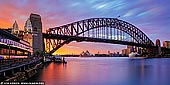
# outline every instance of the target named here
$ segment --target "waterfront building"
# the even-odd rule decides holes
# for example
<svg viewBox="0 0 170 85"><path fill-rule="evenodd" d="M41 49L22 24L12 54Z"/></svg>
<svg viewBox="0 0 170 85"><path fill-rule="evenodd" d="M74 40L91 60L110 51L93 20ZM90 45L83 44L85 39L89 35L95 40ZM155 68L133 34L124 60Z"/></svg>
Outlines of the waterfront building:
<svg viewBox="0 0 170 85"><path fill-rule="evenodd" d="M163 41L163 47L168 48L170 48L170 41Z"/></svg>
<svg viewBox="0 0 170 85"><path fill-rule="evenodd" d="M90 57L94 55L92 54L87 50L84 52L84 50L81 54L80 52L80 57Z"/></svg>
<svg viewBox="0 0 170 85"><path fill-rule="evenodd" d="M14 35L2 29L0 29L0 56L4 58L12 58L21 57L19 58L30 56L32 52L32 47L31 47L29 42L26 41L21 39Z"/></svg>
<svg viewBox="0 0 170 85"><path fill-rule="evenodd" d="M122 52L123 55L128 55L128 49L123 49Z"/></svg>
<svg viewBox="0 0 170 85"><path fill-rule="evenodd" d="M156 45L158 48L157 47L158 51L157 54L160 55L161 55L161 44L159 39L156 39Z"/></svg>
<svg viewBox="0 0 170 85"><path fill-rule="evenodd" d="M129 46L127 46L128 52L129 53L136 51L135 50L134 46L127 45Z"/></svg>
<svg viewBox="0 0 170 85"><path fill-rule="evenodd" d="M134 51L134 50L133 46L129 46L128 44L127 49L123 49L122 52L123 55L127 55Z"/></svg>
<svg viewBox="0 0 170 85"><path fill-rule="evenodd" d="M1 45L2 43L11 42L17 42L19 46L23 50L18 49L14 50L13 49L9 52L9 46L6 46L6 48L4 48L0 46L1 49L0 50L0 56L9 56L9 53L10 53L11 56L26 55L31 55L33 52L32 46L33 42L32 44L33 37L32 24L31 26L30 18L28 18L25 23L24 28L24 30L20 30L19 26L16 20L15 21L13 25L12 24L12 28L1 28L1 32L5 32L1 34L0 41ZM3 39L2 36L6 36L8 38ZM22 47L20 46L26 46L21 44L26 44L27 47ZM9 35L1 35L5 33ZM11 48L13 48L13 46L16 47L13 45L11 45ZM1 50L2 48L4 50ZM6 45L8 44L3 44ZM19 50L21 51L18 51Z"/></svg>
<svg viewBox="0 0 170 85"><path fill-rule="evenodd" d="M96 57L109 57L111 55L105 54L97 54L99 53L93 55Z"/></svg>
<svg viewBox="0 0 170 85"><path fill-rule="evenodd" d="M160 41L159 39L156 39L156 46L160 47L161 46Z"/></svg>

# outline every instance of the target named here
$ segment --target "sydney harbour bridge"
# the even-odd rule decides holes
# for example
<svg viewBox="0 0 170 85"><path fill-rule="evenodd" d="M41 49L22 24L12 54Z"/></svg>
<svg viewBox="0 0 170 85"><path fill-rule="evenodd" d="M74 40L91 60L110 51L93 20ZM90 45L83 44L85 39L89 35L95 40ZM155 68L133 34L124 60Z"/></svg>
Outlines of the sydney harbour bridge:
<svg viewBox="0 0 170 85"><path fill-rule="evenodd" d="M155 56L159 55L170 54L170 50L166 48L165 48L155 45L154 44L148 36L138 28L132 24L122 20L115 18L91 18L78 21L63 25L64 26L53 27L55 28L48 28L50 29L46 30L46 33L42 33L42 24L40 15L35 14L31 14L30 19L32 24L33 30L33 51L45 51L45 48L47 53L51 54L53 53L64 45L67 44L68 44L73 41L82 42L82 41L93 42L98 42L116 44L129 45L134 46L139 48L145 53L149 56Z"/></svg>

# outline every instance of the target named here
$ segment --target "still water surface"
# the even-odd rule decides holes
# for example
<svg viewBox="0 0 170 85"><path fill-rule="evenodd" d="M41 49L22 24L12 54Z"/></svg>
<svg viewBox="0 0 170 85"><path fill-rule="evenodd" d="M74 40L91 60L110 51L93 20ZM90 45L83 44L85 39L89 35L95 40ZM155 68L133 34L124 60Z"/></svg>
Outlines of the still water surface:
<svg viewBox="0 0 170 85"><path fill-rule="evenodd" d="M32 78L28 81L44 81L46 85L170 85L170 58L164 58L144 59L135 59L125 58L105 57L87 57L83 58L73 57L71 58L66 58L67 62L67 64L60 64L52 63L46 64L42 70Z"/></svg>

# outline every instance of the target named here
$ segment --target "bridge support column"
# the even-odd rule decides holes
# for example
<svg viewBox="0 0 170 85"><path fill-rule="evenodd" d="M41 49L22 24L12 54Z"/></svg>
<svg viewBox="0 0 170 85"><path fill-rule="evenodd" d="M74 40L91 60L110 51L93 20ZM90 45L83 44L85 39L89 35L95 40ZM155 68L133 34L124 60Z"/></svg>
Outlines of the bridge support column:
<svg viewBox="0 0 170 85"><path fill-rule="evenodd" d="M37 14L31 14L30 16L30 20L32 25L33 33L33 39L32 43L33 47L33 53L34 55L37 51L38 52L40 53L44 51L44 44L42 32L42 27L41 16Z"/></svg>

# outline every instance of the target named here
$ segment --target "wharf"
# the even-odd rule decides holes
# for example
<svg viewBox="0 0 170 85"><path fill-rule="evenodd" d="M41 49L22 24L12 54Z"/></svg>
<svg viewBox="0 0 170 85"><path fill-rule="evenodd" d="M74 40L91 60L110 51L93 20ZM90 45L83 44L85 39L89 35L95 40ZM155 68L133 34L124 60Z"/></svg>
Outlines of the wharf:
<svg viewBox="0 0 170 85"><path fill-rule="evenodd" d="M42 60L41 58L34 59L30 59L27 58L23 59L12 59L14 60L18 60L17 62L5 65L6 64L1 64L5 62L2 61L11 61L9 60L0 60L1 61L0 68L0 81L24 81L36 74L39 69L42 68L43 65Z"/></svg>

